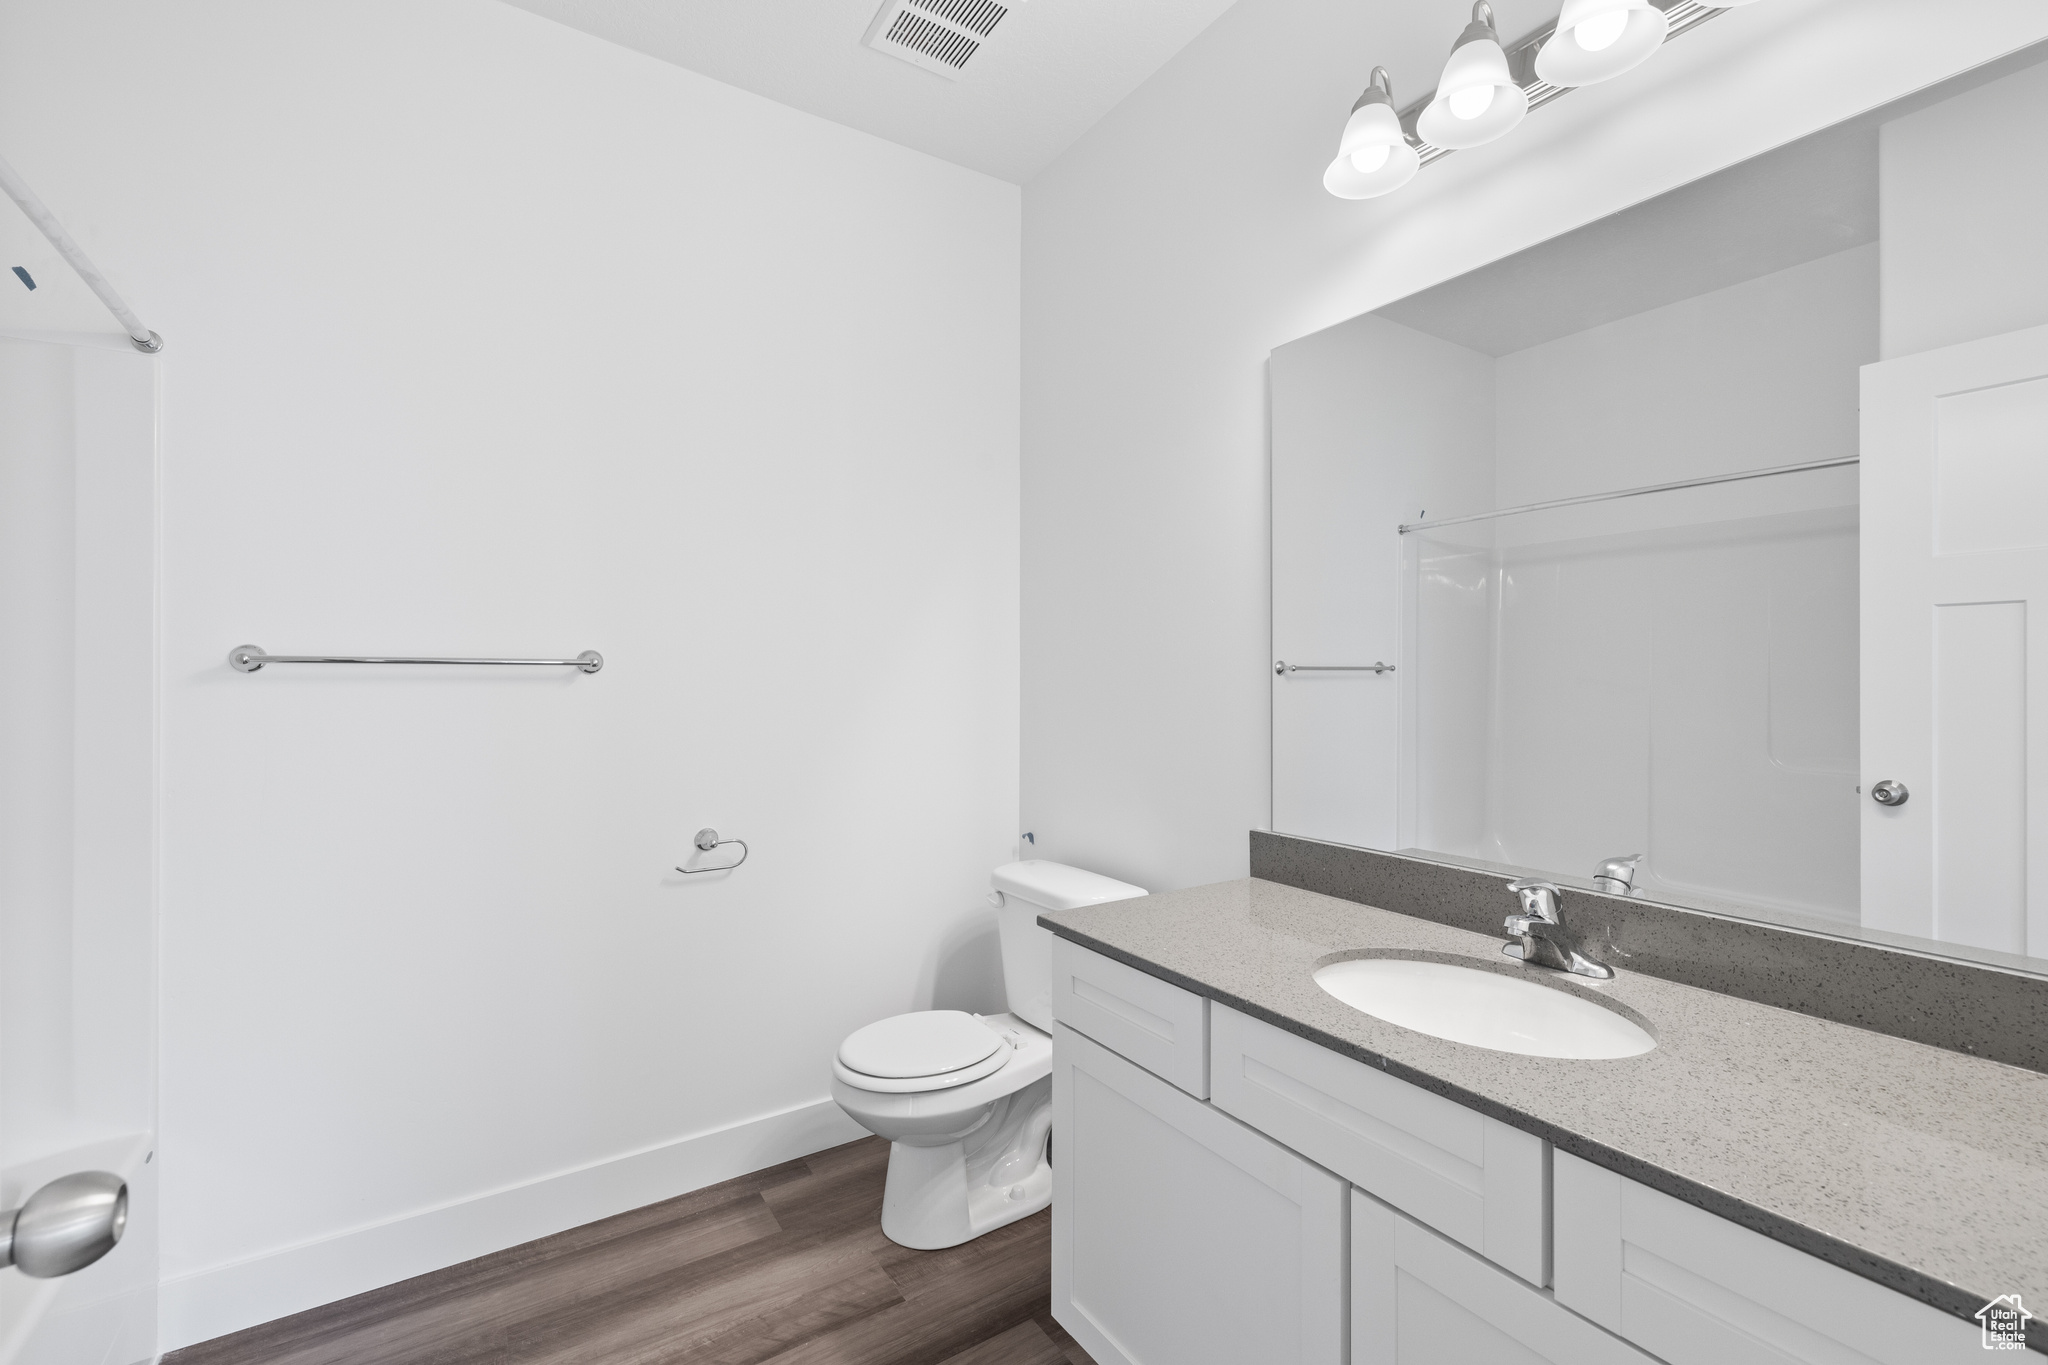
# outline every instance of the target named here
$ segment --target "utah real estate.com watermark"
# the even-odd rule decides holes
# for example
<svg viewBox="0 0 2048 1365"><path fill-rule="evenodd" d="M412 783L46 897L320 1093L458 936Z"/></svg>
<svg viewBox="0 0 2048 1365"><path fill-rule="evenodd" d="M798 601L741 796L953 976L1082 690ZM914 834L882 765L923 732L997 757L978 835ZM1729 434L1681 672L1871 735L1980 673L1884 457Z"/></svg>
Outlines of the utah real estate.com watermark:
<svg viewBox="0 0 2048 1365"><path fill-rule="evenodd" d="M1982 1347L1987 1350L2026 1350L2026 1325L2033 1316L2023 1305L2018 1293L1998 1296L1973 1315L1982 1325Z"/></svg>

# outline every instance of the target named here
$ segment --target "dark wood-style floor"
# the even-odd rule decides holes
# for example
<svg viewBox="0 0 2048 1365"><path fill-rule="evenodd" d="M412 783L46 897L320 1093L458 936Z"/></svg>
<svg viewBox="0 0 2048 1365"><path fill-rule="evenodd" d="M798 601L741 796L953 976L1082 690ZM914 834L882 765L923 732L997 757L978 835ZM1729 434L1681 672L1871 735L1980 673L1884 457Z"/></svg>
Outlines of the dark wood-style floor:
<svg viewBox="0 0 2048 1365"><path fill-rule="evenodd" d="M1049 1210L950 1250L918 1253L889 1243L878 1227L888 1144L870 1138L170 1354L163 1365L667 1365L1093 1365L1049 1314Z"/></svg>

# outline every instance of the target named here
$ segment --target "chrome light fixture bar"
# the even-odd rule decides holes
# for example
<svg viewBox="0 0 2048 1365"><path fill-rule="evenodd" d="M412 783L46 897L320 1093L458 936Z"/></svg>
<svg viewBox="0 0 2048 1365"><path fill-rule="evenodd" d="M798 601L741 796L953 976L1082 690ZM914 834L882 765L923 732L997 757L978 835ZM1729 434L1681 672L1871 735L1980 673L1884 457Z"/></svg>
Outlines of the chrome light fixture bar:
<svg viewBox="0 0 2048 1365"><path fill-rule="evenodd" d="M1459 81L1460 88L1446 93L1441 85L1401 108L1394 119L1415 159L1405 175L1353 163L1363 131L1362 116L1373 113L1372 105L1391 103L1391 82L1383 68L1374 67L1371 82L1355 106L1336 160L1325 174L1325 187L1338 198L1374 198L1398 188L1416 171L1441 159L1456 148L1430 142L1418 128L1427 114L1433 131L1448 128L1462 134L1468 120L1474 137L1460 146L1476 146L1505 135L1525 116L1578 86L1617 76L1646 60L1660 45L1749 0L1728 0L1719 6L1686 0L1567 0L1564 15L1510 44L1491 41L1492 13L1487 3L1474 5L1473 20L1455 45L1443 79ZM1486 82L1466 68L1493 67L1504 57L1509 86L1494 86L1495 98L1480 102ZM1553 41L1585 47L1586 51L1557 51L1542 66L1564 81L1567 72L1584 73L1572 85L1547 80L1538 72L1539 57ZM1609 42L1619 48L1638 47L1631 60L1594 60ZM1510 89L1519 108L1510 110L1499 91ZM1560 21L1570 16L1576 31L1560 32ZM1590 31L1610 27L1594 39L1595 46L1586 46ZM1642 34L1646 22L1662 34ZM1366 155L1378 156L1376 148L1364 148ZM1629 19L1628 11L1650 11ZM1481 129L1480 123L1503 125Z"/></svg>
<svg viewBox="0 0 2048 1365"><path fill-rule="evenodd" d="M1531 113L1577 87L1549 83L1536 74L1536 59L1545 44L1557 33L1558 24L1554 21L1505 47L1509 71L1526 96ZM1693 0L1650 0L1651 6L1663 12L1667 23L1666 42L1694 29L1735 6L1708 6ZM1423 167L1434 163L1455 150L1429 144L1416 133L1417 121L1437 96L1434 89L1400 110L1398 117L1416 150Z"/></svg>

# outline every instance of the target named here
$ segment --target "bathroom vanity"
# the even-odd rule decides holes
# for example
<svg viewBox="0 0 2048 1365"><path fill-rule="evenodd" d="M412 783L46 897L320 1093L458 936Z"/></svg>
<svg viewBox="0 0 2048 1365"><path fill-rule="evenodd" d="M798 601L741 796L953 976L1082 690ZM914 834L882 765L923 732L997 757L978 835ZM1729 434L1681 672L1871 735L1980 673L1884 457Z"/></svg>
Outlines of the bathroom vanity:
<svg viewBox="0 0 2048 1365"><path fill-rule="evenodd" d="M1592 982L1505 962L1500 938L1255 878L1041 917L1054 944L1054 1314L1102 1365L1478 1363L1727 1365L1739 1361L1931 1365L1984 1359L1976 1312L2001 1294L2048 1306L2048 1075L1630 971ZM1343 1003L1314 982L1319 967L1360 958L1411 959L1517 973L1626 1014L1656 1039L1648 1053L1602 1060L1513 1055L1403 1029Z"/></svg>

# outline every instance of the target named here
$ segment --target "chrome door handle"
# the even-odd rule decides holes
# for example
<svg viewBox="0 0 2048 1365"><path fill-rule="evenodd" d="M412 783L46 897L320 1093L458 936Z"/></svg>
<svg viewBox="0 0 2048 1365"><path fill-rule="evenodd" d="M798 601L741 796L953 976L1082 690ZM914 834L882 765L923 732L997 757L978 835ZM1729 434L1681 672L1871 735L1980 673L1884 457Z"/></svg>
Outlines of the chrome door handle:
<svg viewBox="0 0 2048 1365"><path fill-rule="evenodd" d="M128 1189L121 1177L101 1170L70 1174L42 1186L16 1210L0 1212L0 1268L10 1264L32 1278L56 1278L89 1266L111 1251L125 1231L128 1209Z"/></svg>
<svg viewBox="0 0 2048 1365"><path fill-rule="evenodd" d="M1883 780L1871 787L1872 799L1883 806L1896 807L1905 804L1909 797L1909 791L1903 784L1893 780Z"/></svg>

